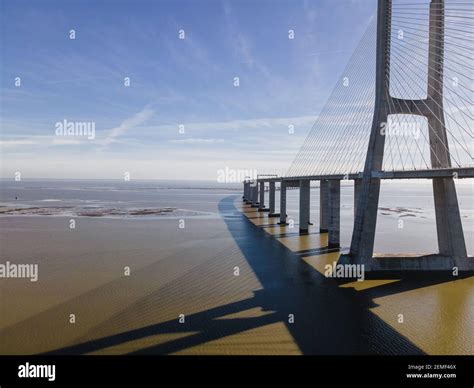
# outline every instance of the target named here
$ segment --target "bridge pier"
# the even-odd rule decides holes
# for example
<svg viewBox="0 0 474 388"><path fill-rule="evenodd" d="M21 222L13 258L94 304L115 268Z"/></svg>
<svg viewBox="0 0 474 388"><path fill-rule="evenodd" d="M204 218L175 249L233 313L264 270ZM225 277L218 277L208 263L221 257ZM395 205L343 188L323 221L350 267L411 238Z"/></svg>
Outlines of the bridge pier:
<svg viewBox="0 0 474 388"><path fill-rule="evenodd" d="M243 202L248 203L249 203L250 196L249 194L250 182L245 182L244 185L244 189Z"/></svg>
<svg viewBox="0 0 474 388"><path fill-rule="evenodd" d="M254 185L252 186L251 184L251 207L255 208L258 207L258 183L256 182L252 184Z"/></svg>
<svg viewBox="0 0 474 388"><path fill-rule="evenodd" d="M461 270L465 270L474 269L474 263L470 266L469 261L474 261L473 259L468 259L459 209L456 191L453 178L437 178L433 180L434 203L435 207L439 255L444 256L451 257L453 262L452 265L457 267Z"/></svg>
<svg viewBox="0 0 474 388"><path fill-rule="evenodd" d="M328 200L329 204L328 209L328 248L340 248L340 180L329 180L328 189Z"/></svg>
<svg viewBox="0 0 474 388"><path fill-rule="evenodd" d="M329 180L320 180L320 233L327 233L328 231L329 217L328 219L329 213Z"/></svg>
<svg viewBox="0 0 474 388"><path fill-rule="evenodd" d="M310 180L300 180L299 207L299 234L307 234L309 229L310 221Z"/></svg>
<svg viewBox="0 0 474 388"><path fill-rule="evenodd" d="M272 181L270 182L269 183L269 217L277 217L280 215L277 213L275 213L275 183L276 182Z"/></svg>
<svg viewBox="0 0 474 388"><path fill-rule="evenodd" d="M265 183L266 182L262 181L258 183L260 187L259 190L259 205L258 210L259 212L268 211L268 209L265 209Z"/></svg>
<svg viewBox="0 0 474 388"><path fill-rule="evenodd" d="M363 185L362 179L354 179L354 217L356 217L358 203L361 193Z"/></svg>
<svg viewBox="0 0 474 388"><path fill-rule="evenodd" d="M286 188L287 186L286 181L282 180L281 182L280 191L280 219L279 224L282 225L287 225L286 218L287 220L286 199Z"/></svg>

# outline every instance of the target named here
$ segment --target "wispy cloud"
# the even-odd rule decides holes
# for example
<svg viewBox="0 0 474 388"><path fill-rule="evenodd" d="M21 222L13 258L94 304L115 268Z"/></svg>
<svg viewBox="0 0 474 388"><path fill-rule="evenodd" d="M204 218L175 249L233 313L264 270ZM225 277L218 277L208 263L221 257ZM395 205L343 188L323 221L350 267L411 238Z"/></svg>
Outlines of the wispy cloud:
<svg viewBox="0 0 474 388"><path fill-rule="evenodd" d="M124 134L128 131L144 123L148 120L154 115L155 111L149 107L145 107L144 109L131 117L126 119L118 126L109 130L109 133L107 137L101 141L104 144L109 144L115 141L120 136Z"/></svg>
<svg viewBox="0 0 474 388"><path fill-rule="evenodd" d="M171 142L173 143L186 144L197 144L201 143L210 144L223 143L225 139L205 138L187 138L185 139L172 140Z"/></svg>
<svg viewBox="0 0 474 388"><path fill-rule="evenodd" d="M24 140L0 140L0 146L3 147L10 147L10 148L27 145L33 145L37 143L35 140L30 139L26 139Z"/></svg>
<svg viewBox="0 0 474 388"><path fill-rule="evenodd" d="M298 127L302 127L312 125L318 117L317 115L304 115L306 116L282 117L266 117L240 120L218 121L194 122L184 123L187 132L190 131L213 131L217 132L228 131L242 131L247 130L270 129L281 128L288 129L289 124ZM157 132L160 130L175 130L175 126L171 125L158 125L144 128L144 131L150 131ZM242 132L241 135L246 136L246 132Z"/></svg>

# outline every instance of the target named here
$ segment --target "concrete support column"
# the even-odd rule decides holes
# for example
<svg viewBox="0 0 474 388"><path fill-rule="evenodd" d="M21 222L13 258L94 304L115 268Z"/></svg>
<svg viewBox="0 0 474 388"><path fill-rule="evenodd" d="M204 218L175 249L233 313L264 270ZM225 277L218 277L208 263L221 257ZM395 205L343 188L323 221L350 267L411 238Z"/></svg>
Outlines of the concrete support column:
<svg viewBox="0 0 474 388"><path fill-rule="evenodd" d="M467 254L459 208L455 186L453 178L434 178L433 182L434 200L438 241L439 255L452 257L455 266L462 270L468 270L474 268L474 264L470 265Z"/></svg>
<svg viewBox="0 0 474 388"><path fill-rule="evenodd" d="M269 182L269 209L270 215L276 214L275 213L275 182Z"/></svg>
<svg viewBox="0 0 474 388"><path fill-rule="evenodd" d="M328 248L336 248L340 247L340 180L329 180L329 212L328 243Z"/></svg>
<svg viewBox="0 0 474 388"><path fill-rule="evenodd" d="M300 180L300 187L299 210L299 230L300 234L307 234L308 232L310 217L310 180Z"/></svg>
<svg viewBox="0 0 474 388"><path fill-rule="evenodd" d="M246 202L249 200L249 184L248 182L244 182L244 190L243 201Z"/></svg>
<svg viewBox="0 0 474 388"><path fill-rule="evenodd" d="M443 105L443 89L444 49L445 11L444 0L432 0L430 4L429 23L429 31L428 80L427 95L432 100L430 112L427 116L429 126L428 130L432 168L450 168L451 164L448 141ZM433 183L433 189L439 251L440 255L451 257L454 264L461 270L474 269L474 261L468 258L455 186L453 178L434 178ZM445 267L450 268L449 264Z"/></svg>
<svg viewBox="0 0 474 388"><path fill-rule="evenodd" d="M252 207L258 207L258 185L255 181L251 186L251 193Z"/></svg>
<svg viewBox="0 0 474 388"><path fill-rule="evenodd" d="M326 180L321 180L320 183L320 233L324 233L328 232L329 217L329 182Z"/></svg>
<svg viewBox="0 0 474 388"><path fill-rule="evenodd" d="M356 217L358 203L363 185L362 179L355 179L354 182L354 217Z"/></svg>
<svg viewBox="0 0 474 388"><path fill-rule="evenodd" d="M280 191L280 220L279 224L282 225L286 225L287 214L285 213L287 212L286 207L286 182L282 180L281 182Z"/></svg>
<svg viewBox="0 0 474 388"><path fill-rule="evenodd" d="M264 210L265 206L264 195L265 197L265 183L266 182L262 181L260 182L259 183L259 211Z"/></svg>

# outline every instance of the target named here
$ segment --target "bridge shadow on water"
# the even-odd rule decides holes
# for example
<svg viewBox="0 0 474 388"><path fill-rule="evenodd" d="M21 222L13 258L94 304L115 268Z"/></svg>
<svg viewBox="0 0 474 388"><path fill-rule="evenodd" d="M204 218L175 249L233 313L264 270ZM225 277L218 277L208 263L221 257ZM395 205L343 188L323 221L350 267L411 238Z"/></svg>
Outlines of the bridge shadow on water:
<svg viewBox="0 0 474 388"><path fill-rule="evenodd" d="M228 196L219 202L219 211L238 247L263 287L255 291L253 297L186 316L186 325L179 324L176 319L156 324L56 350L49 354L83 354L159 334L181 333L189 335L135 351L131 354L169 354L253 329L279 322L283 323L303 354L423 354L421 350L372 312L369 308L376 307L373 299L450 280L445 278L404 280L358 291L353 288L340 288L343 281L327 278L303 260L304 256L329 253L327 249L319 248L294 253L260 227L253 224L235 205L236 196ZM257 307L266 313L256 317L240 318L225 318L230 314L243 312ZM290 313L294 316L294 323L289 322Z"/></svg>

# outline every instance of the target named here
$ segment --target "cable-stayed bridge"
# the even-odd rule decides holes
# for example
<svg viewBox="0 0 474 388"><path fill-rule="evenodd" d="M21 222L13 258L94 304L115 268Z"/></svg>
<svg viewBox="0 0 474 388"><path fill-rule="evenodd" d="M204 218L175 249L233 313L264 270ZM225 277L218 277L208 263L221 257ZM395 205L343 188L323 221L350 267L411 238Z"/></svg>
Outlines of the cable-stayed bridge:
<svg viewBox="0 0 474 388"><path fill-rule="evenodd" d="M328 248L340 247L340 192L341 180L352 180L354 184L354 198L355 216L350 251L338 259L341 264L363 264L367 270L474 270L474 258L468 258L454 180L474 177L473 148L474 124L473 84L474 64L474 6L472 2L407 0L403 1L378 0L376 16L365 33L345 69L343 75L330 96L287 172L281 177L263 175L244 182L244 200L261 211L269 211L269 217L280 217L280 225L287 225L286 192L288 188L299 188L299 227L301 235L307 233L310 220L310 181L320 181L320 231L328 234ZM381 179L432 179L438 243L438 252L413 258L400 256L374 258L374 244ZM279 213L275 209L275 188L278 183L280 187ZM269 208L265 208L264 195L265 185L269 185Z"/></svg>

